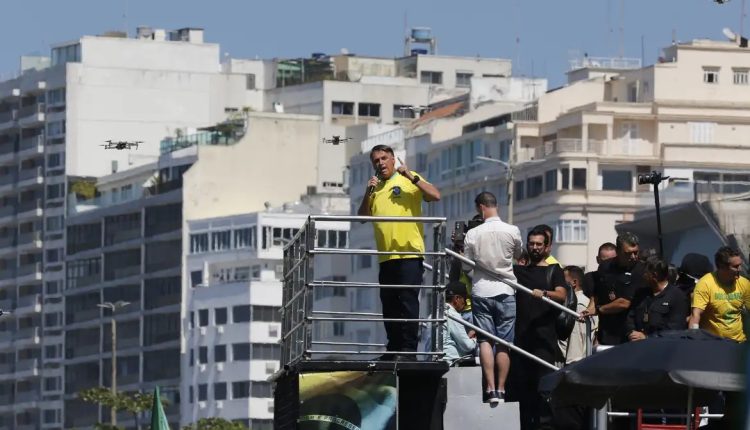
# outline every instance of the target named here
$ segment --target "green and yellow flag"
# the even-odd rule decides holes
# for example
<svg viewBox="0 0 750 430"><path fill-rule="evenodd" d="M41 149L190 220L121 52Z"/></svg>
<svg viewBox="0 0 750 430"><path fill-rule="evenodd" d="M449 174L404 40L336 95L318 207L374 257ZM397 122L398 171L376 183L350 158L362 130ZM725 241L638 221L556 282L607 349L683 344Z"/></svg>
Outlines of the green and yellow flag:
<svg viewBox="0 0 750 430"><path fill-rule="evenodd" d="M151 423L150 430L170 430L166 416L161 402L159 388L160 387L156 386L154 391L153 402L151 413Z"/></svg>

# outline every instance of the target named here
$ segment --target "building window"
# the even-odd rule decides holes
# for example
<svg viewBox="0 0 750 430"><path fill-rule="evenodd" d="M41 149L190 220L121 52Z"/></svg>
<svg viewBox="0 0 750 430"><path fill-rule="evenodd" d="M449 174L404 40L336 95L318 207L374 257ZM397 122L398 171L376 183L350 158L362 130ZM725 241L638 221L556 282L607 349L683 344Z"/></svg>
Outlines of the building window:
<svg viewBox="0 0 750 430"><path fill-rule="evenodd" d="M203 347L199 347L198 354L198 363L203 364L209 363L208 362L208 350L207 346L201 346Z"/></svg>
<svg viewBox="0 0 750 430"><path fill-rule="evenodd" d="M217 251L226 250L230 249L231 243L231 233L228 229L227 231L213 232L211 234L212 241L211 242L211 251Z"/></svg>
<svg viewBox="0 0 750 430"><path fill-rule="evenodd" d="M255 248L255 231L253 227L249 227L245 228L234 230L234 238L235 248Z"/></svg>
<svg viewBox="0 0 750 430"><path fill-rule="evenodd" d="M372 103L358 103L358 115L368 117L380 117L380 104Z"/></svg>
<svg viewBox="0 0 750 430"><path fill-rule="evenodd" d="M562 243L576 243L587 242L588 239L587 234L587 220L559 220L555 226L555 241Z"/></svg>
<svg viewBox="0 0 750 430"><path fill-rule="evenodd" d="M225 362L226 360L226 345L215 345L214 348L214 362Z"/></svg>
<svg viewBox="0 0 750 430"><path fill-rule="evenodd" d="M251 388L251 396L257 398L268 398L273 397L272 386L270 382L262 381L253 381Z"/></svg>
<svg viewBox="0 0 750 430"><path fill-rule="evenodd" d="M718 84L719 80L719 74L720 68L716 67L703 67L703 82L710 84Z"/></svg>
<svg viewBox="0 0 750 430"><path fill-rule="evenodd" d="M395 119L399 118L404 119L411 119L415 117L414 107L407 105L393 105L393 118Z"/></svg>
<svg viewBox="0 0 750 430"><path fill-rule="evenodd" d="M199 286L203 283L203 272L202 270L198 270L196 271L192 271L190 272L191 284L191 288L195 288Z"/></svg>
<svg viewBox="0 0 750 430"><path fill-rule="evenodd" d="M216 307L214 317L215 315L215 325L224 325L226 324L228 319L227 316L227 308L217 308Z"/></svg>
<svg viewBox="0 0 750 430"><path fill-rule="evenodd" d="M625 191L632 191L632 172L628 170L602 170L602 190Z"/></svg>
<svg viewBox="0 0 750 430"><path fill-rule="evenodd" d="M214 383L214 400L226 400L227 398L227 386L226 382L222 382L218 383Z"/></svg>
<svg viewBox="0 0 750 430"><path fill-rule="evenodd" d="M557 191L557 170L549 170L545 172L545 181L544 179L545 187L545 192L553 191Z"/></svg>
<svg viewBox="0 0 750 430"><path fill-rule="evenodd" d="M332 101L332 115L353 115L354 106L354 102L346 102Z"/></svg>
<svg viewBox="0 0 750 430"><path fill-rule="evenodd" d="M748 77L748 69L733 69L733 83L736 85L748 85L749 82Z"/></svg>
<svg viewBox="0 0 750 430"><path fill-rule="evenodd" d="M208 251L208 233L200 233L196 234L191 234L190 239L190 253L200 253Z"/></svg>
<svg viewBox="0 0 750 430"><path fill-rule="evenodd" d="M473 73L469 72L457 72L456 75L456 87L470 87L471 81L471 79L473 75Z"/></svg>
<svg viewBox="0 0 750 430"><path fill-rule="evenodd" d="M206 401L207 399L207 388L208 388L207 384L199 384L198 387L198 401Z"/></svg>
<svg viewBox="0 0 750 430"><path fill-rule="evenodd" d="M334 336L343 336L344 334L344 323L341 321L337 321L333 322L333 332Z"/></svg>
<svg viewBox="0 0 750 430"><path fill-rule="evenodd" d="M58 231L62 230L63 226L63 216L62 215L58 216L46 217L46 230L48 233L51 232Z"/></svg>
<svg viewBox="0 0 750 430"><path fill-rule="evenodd" d="M561 189L564 190L569 190L570 180L569 176L570 172L570 168L562 168L560 169L561 179Z"/></svg>
<svg viewBox="0 0 750 430"><path fill-rule="evenodd" d="M424 84L432 84L441 85L443 82L443 73L435 71L421 71L420 78L420 82Z"/></svg>
<svg viewBox="0 0 750 430"><path fill-rule="evenodd" d="M705 144L713 143L717 123L707 122L688 122L689 131L690 135L690 143Z"/></svg>
<svg viewBox="0 0 750 430"><path fill-rule="evenodd" d="M573 168L572 177L572 187L575 191L577 189L582 190L587 189L586 180L587 173L585 168Z"/></svg>
<svg viewBox="0 0 750 430"><path fill-rule="evenodd" d="M204 327L208 326L208 309L202 309L198 311L199 319L199 325L200 327Z"/></svg>
<svg viewBox="0 0 750 430"><path fill-rule="evenodd" d="M280 345L276 344L266 344L254 343L252 346L252 360L266 360L279 361L281 353L281 349Z"/></svg>
<svg viewBox="0 0 750 430"><path fill-rule="evenodd" d="M538 175L527 179L527 183L526 185L527 189L527 193L526 198L533 198L538 196L542 193L543 189L543 179L542 175Z"/></svg>
<svg viewBox="0 0 750 430"><path fill-rule="evenodd" d="M233 391L232 395L233 399L247 398L250 397L250 385L251 385L250 381L240 381L232 383L232 391Z"/></svg>
<svg viewBox="0 0 750 430"><path fill-rule="evenodd" d="M252 306L252 321L257 322L281 322L281 316L279 312L280 308L271 306Z"/></svg>
<svg viewBox="0 0 750 430"><path fill-rule="evenodd" d="M236 343L232 345L232 359L235 361L246 361L250 360L250 343Z"/></svg>
<svg viewBox="0 0 750 430"><path fill-rule="evenodd" d="M246 77L246 89L248 90L252 90L256 89L256 78L255 74L247 74Z"/></svg>
<svg viewBox="0 0 750 430"><path fill-rule="evenodd" d="M250 305L240 305L232 307L233 321L235 323L246 322L250 322Z"/></svg>
<svg viewBox="0 0 750 430"><path fill-rule="evenodd" d="M525 197L525 182L523 181L516 181L515 184L515 201L520 201L524 199Z"/></svg>
<svg viewBox="0 0 750 430"><path fill-rule="evenodd" d="M64 153L53 153L48 155L47 160L47 167L51 169L57 167L61 166L63 161Z"/></svg>
<svg viewBox="0 0 750 430"><path fill-rule="evenodd" d="M371 267L372 265L371 256L369 255L360 255L358 261L358 267L362 269L366 269Z"/></svg>

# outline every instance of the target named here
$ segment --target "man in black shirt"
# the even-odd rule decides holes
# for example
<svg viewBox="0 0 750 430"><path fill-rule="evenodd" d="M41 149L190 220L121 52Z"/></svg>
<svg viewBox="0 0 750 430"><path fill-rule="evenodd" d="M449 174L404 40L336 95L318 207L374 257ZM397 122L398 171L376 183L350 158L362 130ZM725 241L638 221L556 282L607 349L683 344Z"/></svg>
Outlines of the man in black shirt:
<svg viewBox="0 0 750 430"><path fill-rule="evenodd" d="M613 259L604 261L599 267L595 276L595 289L594 294L587 310L582 312L582 316L599 315L599 328L597 334L597 342L602 345L615 345L627 342L626 321L629 308L636 292L645 287L645 281L643 277L644 265L639 259L639 240L634 234L627 232L618 235L616 242L617 256Z"/></svg>
<svg viewBox="0 0 750 430"><path fill-rule="evenodd" d="M641 340L661 330L681 330L687 328L687 321L685 316L689 308L686 296L677 286L669 283L669 267L667 263L657 258L653 257L646 261L644 277L648 287L636 292L632 306L629 311L626 323L627 336L630 341Z"/></svg>
<svg viewBox="0 0 750 430"><path fill-rule="evenodd" d="M601 265L605 261L612 259L616 257L616 245L610 242L606 242L599 247L596 259L597 265ZM593 297L595 288L595 280L596 270L585 273L582 289L587 298Z"/></svg>
<svg viewBox="0 0 750 430"><path fill-rule="evenodd" d="M555 324L555 320L560 311L542 300L543 296L560 303L564 302L566 294L564 272L558 264L550 265L546 260L547 256L545 250L550 242L542 229L534 228L527 234L527 248L530 260L527 266L514 266L513 270L520 284L532 290L533 296L519 292L516 296L516 316L514 344L552 364L561 359L561 352L558 346ZM542 422L551 422L551 412L548 405L538 393L537 388L540 378L552 371L525 357L517 357L512 360L508 397L513 401L519 401L522 430L537 428Z"/></svg>

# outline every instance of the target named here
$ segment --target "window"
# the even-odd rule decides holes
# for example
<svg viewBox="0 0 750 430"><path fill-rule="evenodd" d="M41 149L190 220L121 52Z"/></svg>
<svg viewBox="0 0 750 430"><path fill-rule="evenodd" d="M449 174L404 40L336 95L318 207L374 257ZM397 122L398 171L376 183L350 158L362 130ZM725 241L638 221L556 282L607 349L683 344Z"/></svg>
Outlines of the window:
<svg viewBox="0 0 750 430"><path fill-rule="evenodd" d="M380 117L380 104L370 103L358 103L358 116L375 117Z"/></svg>
<svg viewBox="0 0 750 430"><path fill-rule="evenodd" d="M189 403L191 403L191 405L194 401L194 391L192 386L190 386L188 387L189 391Z"/></svg>
<svg viewBox="0 0 750 430"><path fill-rule="evenodd" d="M736 68L734 69L733 70L733 83L736 85L748 85L749 81L748 80L748 69L742 69Z"/></svg>
<svg viewBox="0 0 750 430"><path fill-rule="evenodd" d="M273 397L272 386L270 382L262 381L253 381L251 388L251 396L253 397L268 398Z"/></svg>
<svg viewBox="0 0 750 430"><path fill-rule="evenodd" d="M628 170L602 170L602 190L627 191L632 191L632 172Z"/></svg>
<svg viewBox="0 0 750 430"><path fill-rule="evenodd" d="M215 325L222 325L226 324L228 319L227 316L227 308L216 308L214 313L215 319Z"/></svg>
<svg viewBox="0 0 750 430"><path fill-rule="evenodd" d="M247 398L250 397L250 381L240 381L232 383L232 395L233 399Z"/></svg>
<svg viewBox="0 0 750 430"><path fill-rule="evenodd" d="M371 256L369 255L360 255L358 259L358 267L362 269L364 269L372 267L372 263Z"/></svg>
<svg viewBox="0 0 750 430"><path fill-rule="evenodd" d="M524 199L525 197L525 182L523 181L516 181L515 184L515 201L520 201Z"/></svg>
<svg viewBox="0 0 750 430"><path fill-rule="evenodd" d="M539 175L527 179L527 183L526 185L527 189L527 193L526 198L533 198L538 196L542 193L543 189L543 176Z"/></svg>
<svg viewBox="0 0 750 430"><path fill-rule="evenodd" d="M48 263L56 263L60 262L63 257L63 249L61 248L58 248L54 249L49 249L45 251L45 262Z"/></svg>
<svg viewBox="0 0 750 430"><path fill-rule="evenodd" d="M399 118L410 119L415 117L414 107L407 105L393 105L393 119Z"/></svg>
<svg viewBox="0 0 750 430"><path fill-rule="evenodd" d="M208 350L207 346L203 346L198 348L198 363L199 363L203 364L208 363Z"/></svg>
<svg viewBox="0 0 750 430"><path fill-rule="evenodd" d="M587 242L588 239L587 234L587 220L560 220L555 225L555 241L563 243L576 243Z"/></svg>
<svg viewBox="0 0 750 430"><path fill-rule="evenodd" d="M710 84L718 84L719 80L719 75L720 67L703 67L703 82Z"/></svg>
<svg viewBox="0 0 750 430"><path fill-rule="evenodd" d="M192 349L190 349L189 360L189 366L194 366L194 350Z"/></svg>
<svg viewBox="0 0 750 430"><path fill-rule="evenodd" d="M441 85L443 81L442 78L443 76L442 72L432 71L421 71L420 78L420 82L424 84L434 84Z"/></svg>
<svg viewBox="0 0 750 430"><path fill-rule="evenodd" d="M63 216L62 215L58 216L52 216L46 218L46 231L49 232L60 231L63 227Z"/></svg>
<svg viewBox="0 0 750 430"><path fill-rule="evenodd" d="M471 81L471 79L473 75L473 73L469 72L457 72L456 75L456 87L470 87Z"/></svg>
<svg viewBox="0 0 750 430"><path fill-rule="evenodd" d="M250 313L251 305L239 305L232 308L233 320L234 323L246 322L250 322Z"/></svg>
<svg viewBox="0 0 750 430"><path fill-rule="evenodd" d="M689 122L688 124L690 136L690 143L705 144L714 142L714 136L716 127L716 123L708 122Z"/></svg>
<svg viewBox="0 0 750 430"><path fill-rule="evenodd" d="M47 137L59 137L65 134L66 129L64 120L57 121L47 122Z"/></svg>
<svg viewBox="0 0 750 430"><path fill-rule="evenodd" d="M249 227L245 228L234 230L234 240L235 248L255 248L255 231L253 227Z"/></svg>
<svg viewBox="0 0 750 430"><path fill-rule="evenodd" d="M332 115L353 115L354 107L354 102L346 102L332 101Z"/></svg>
<svg viewBox="0 0 750 430"><path fill-rule="evenodd" d="M202 270L199 270L195 271L190 271L191 285L194 289L203 283L203 272Z"/></svg>
<svg viewBox="0 0 750 430"><path fill-rule="evenodd" d="M208 326L208 309L202 309L198 311L199 321L199 325L200 327L204 327Z"/></svg>
<svg viewBox="0 0 750 430"><path fill-rule="evenodd" d="M46 96L46 100L48 105L64 104L66 100L66 88L62 87L64 88L59 88L48 91Z"/></svg>
<svg viewBox="0 0 750 430"><path fill-rule="evenodd" d="M277 361L280 359L281 349L280 345L276 344L266 344L254 343L252 346L252 360L270 360Z"/></svg>
<svg viewBox="0 0 750 430"><path fill-rule="evenodd" d="M228 229L227 231L213 232L211 234L211 250L214 251L226 250L230 249L231 241L231 233Z"/></svg>
<svg viewBox="0 0 750 430"><path fill-rule="evenodd" d="M218 383L214 383L214 400L226 400L227 398L227 386L226 382L222 382Z"/></svg>
<svg viewBox="0 0 750 430"><path fill-rule="evenodd" d="M199 384L198 387L198 401L206 401L207 399L207 388L208 388L207 384Z"/></svg>
<svg viewBox="0 0 750 430"><path fill-rule="evenodd" d="M570 168L561 168L560 171L562 182L561 187L564 191L565 190L569 189L570 180L569 176L570 172Z"/></svg>
<svg viewBox="0 0 750 430"><path fill-rule="evenodd" d="M545 187L545 192L553 191L557 191L557 170L549 170L545 172L545 177L544 181Z"/></svg>
<svg viewBox="0 0 750 430"><path fill-rule="evenodd" d="M333 332L334 336L343 336L344 334L344 323L341 321L337 321L333 322Z"/></svg>
<svg viewBox="0 0 750 430"><path fill-rule="evenodd" d="M587 188L586 183L586 168L573 168L572 177L572 183L573 189L580 189L584 190Z"/></svg>
<svg viewBox="0 0 750 430"><path fill-rule="evenodd" d="M246 77L246 89L248 90L252 90L256 89L256 78L255 74L247 74Z"/></svg>
<svg viewBox="0 0 750 430"><path fill-rule="evenodd" d="M53 168L61 166L64 157L64 153L53 153L48 155L47 160L47 167L49 168Z"/></svg>
<svg viewBox="0 0 750 430"><path fill-rule="evenodd" d="M280 308L271 306L252 306L252 321L257 322L281 322L281 317L279 312Z"/></svg>
<svg viewBox="0 0 750 430"><path fill-rule="evenodd" d="M637 83L634 82L627 85L627 101L630 102L637 102Z"/></svg>
<svg viewBox="0 0 750 430"><path fill-rule="evenodd" d="M47 391L56 391L60 389L61 389L60 378L61 377L51 377L49 378L44 378L44 390Z"/></svg>
<svg viewBox="0 0 750 430"><path fill-rule="evenodd" d="M53 66L63 64L69 62L81 62L81 47L80 43L79 43L69 45L55 48L52 49L51 62Z"/></svg>
<svg viewBox="0 0 750 430"><path fill-rule="evenodd" d="M226 345L215 345L214 348L214 362L225 362L226 360Z"/></svg>
<svg viewBox="0 0 750 430"><path fill-rule="evenodd" d="M235 361L246 361L250 360L250 343L236 343L232 345L232 359Z"/></svg>
<svg viewBox="0 0 750 430"><path fill-rule="evenodd" d="M61 423L61 411L58 409L49 409L43 411L43 424L57 424Z"/></svg>

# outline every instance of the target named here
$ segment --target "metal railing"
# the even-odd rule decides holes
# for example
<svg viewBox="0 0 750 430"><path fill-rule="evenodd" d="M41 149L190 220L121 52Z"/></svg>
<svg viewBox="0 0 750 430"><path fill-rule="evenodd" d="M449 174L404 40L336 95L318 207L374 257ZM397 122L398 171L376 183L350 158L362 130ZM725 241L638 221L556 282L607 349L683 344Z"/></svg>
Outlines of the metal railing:
<svg viewBox="0 0 750 430"><path fill-rule="evenodd" d="M282 323L282 364L287 368L301 361L312 360L313 354L344 355L369 355L392 352L400 355L413 356L415 361L422 355L433 361L442 360L443 348L439 327L446 322L443 314L445 253L439 249L445 237L446 219L438 217L398 217L311 215L304 225L284 248L284 255ZM434 268L431 285L382 285L378 283L315 280L315 257L319 255L419 255L429 258ZM404 222L433 224L433 250L428 252L392 252L367 249L338 249L317 247L317 222ZM432 291L429 304L431 318L384 318L381 313L348 312L315 310L313 305L315 289L328 287L349 288L411 288ZM431 343L428 351L405 352L401 351L366 350L361 349L383 346L379 344L360 342L312 341L316 323L325 322L379 322L430 323L432 332ZM347 350L317 349L314 345L344 347L364 347Z"/></svg>

